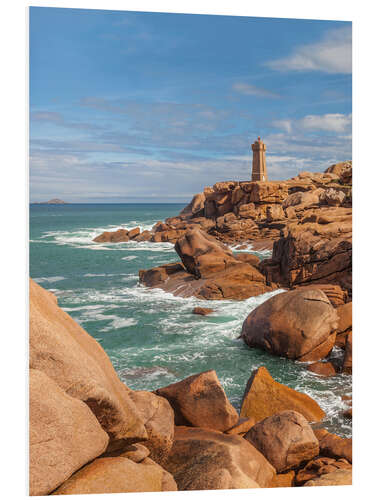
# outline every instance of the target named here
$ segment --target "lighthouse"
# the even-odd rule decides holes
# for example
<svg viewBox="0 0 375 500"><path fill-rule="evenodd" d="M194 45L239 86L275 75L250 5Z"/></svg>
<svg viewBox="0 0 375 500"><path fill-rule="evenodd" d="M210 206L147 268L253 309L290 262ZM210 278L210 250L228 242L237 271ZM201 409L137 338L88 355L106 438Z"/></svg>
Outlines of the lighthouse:
<svg viewBox="0 0 375 500"><path fill-rule="evenodd" d="M253 157L252 172L252 176L251 181L268 181L266 166L266 157L265 159L266 146L263 141L262 142L259 136L258 139L252 145Z"/></svg>

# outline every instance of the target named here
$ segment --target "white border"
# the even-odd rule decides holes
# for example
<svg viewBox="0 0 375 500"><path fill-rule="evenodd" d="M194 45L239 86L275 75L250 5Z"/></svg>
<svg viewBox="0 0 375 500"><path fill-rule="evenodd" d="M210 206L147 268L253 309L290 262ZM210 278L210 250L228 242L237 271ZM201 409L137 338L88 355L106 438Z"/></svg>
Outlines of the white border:
<svg viewBox="0 0 375 500"><path fill-rule="evenodd" d="M373 21L372 2L346 2L342 0L316 0L312 2L265 0L250 3L238 0L224 1L193 0L176 2L159 0L150 1L136 0L67 0L30 2L18 0L3 6L0 29L2 57L1 97L2 139L2 180L1 184L2 218L2 271L1 302L3 314L2 330L3 354L1 362L3 388L1 393L2 441L2 497L9 499L26 497L25 491L27 463L25 449L25 438L27 434L25 408L25 362L27 351L25 343L26 293L25 279L28 270L27 253L28 228L26 215L28 208L28 179L26 158L28 134L25 125L25 114L28 102L28 89L25 73L27 54L25 47L27 37L26 22L28 5L38 6L210 14L343 20L353 20L354 50L353 66L354 82L353 122L354 132L353 150L354 174L354 232L354 317L355 321L354 348L354 440L355 458L353 487L276 489L216 491L212 492L189 492L149 494L123 494L125 499L190 498L248 498L250 494L260 498L310 498L314 497L330 498L334 495L344 499L360 494L364 499L371 496L374 442L373 421L373 388L371 368L374 363L373 300L373 235L374 163L372 147L374 143L374 75L372 50L375 45ZM89 495L90 499L114 498L113 495Z"/></svg>

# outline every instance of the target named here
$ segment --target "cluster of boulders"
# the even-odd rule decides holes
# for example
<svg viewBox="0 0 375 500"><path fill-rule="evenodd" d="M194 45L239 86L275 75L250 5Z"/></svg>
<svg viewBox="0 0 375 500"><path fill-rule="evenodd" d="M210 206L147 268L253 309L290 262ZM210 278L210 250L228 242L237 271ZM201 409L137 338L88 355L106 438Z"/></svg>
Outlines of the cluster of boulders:
<svg viewBox="0 0 375 500"><path fill-rule="evenodd" d="M181 263L171 263L147 270L139 270L140 282L146 286L160 288L181 297L194 296L198 298L209 300L232 299L241 300L253 296L259 295L275 289L278 285L271 283L266 284L266 277L258 270L260 261L258 257L254 255L243 253L235 255L226 245L201 230L197 228L188 231L176 242L175 249L181 260Z"/></svg>
<svg viewBox="0 0 375 500"><path fill-rule="evenodd" d="M309 397L275 381L263 366L255 371L248 382L239 414L229 402L214 370L207 371L154 391L133 391L120 381L108 357L98 343L58 307L55 296L30 281L30 495L107 493L271 487L322 484L349 484L351 480L351 440L338 437L322 429L313 430L310 424L324 418L324 411Z"/></svg>

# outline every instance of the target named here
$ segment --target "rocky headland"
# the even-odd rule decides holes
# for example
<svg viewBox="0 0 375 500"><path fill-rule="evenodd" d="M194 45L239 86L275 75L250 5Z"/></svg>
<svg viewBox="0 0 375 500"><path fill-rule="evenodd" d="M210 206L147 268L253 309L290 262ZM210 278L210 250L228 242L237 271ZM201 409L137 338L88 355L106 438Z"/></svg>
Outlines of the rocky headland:
<svg viewBox="0 0 375 500"><path fill-rule="evenodd" d="M352 244L352 165L350 161L329 166L324 173L304 172L286 181L219 182L197 194L179 215L156 223L150 231L120 229L114 232L106 232L96 237L94 242L111 242L144 241L173 243L181 262L140 271L140 281L147 286L158 287L182 296L195 296L206 299L242 299L261 294L279 287L286 288L319 284L339 286L346 301L350 300L352 291L351 266ZM251 253L234 254L229 247L250 244L252 250L271 249L272 257L261 262Z"/></svg>
<svg viewBox="0 0 375 500"><path fill-rule="evenodd" d="M106 353L97 342L58 306L56 297L30 280L30 422L29 431L30 495L51 495L247 488L269 488L291 486L337 485L350 484L352 464L351 439L344 439L319 427L325 413L310 396L296 391L274 380L264 366L250 373L239 414L230 403L214 370L199 373L165 387L154 388L153 392L133 390L120 381ZM329 329L337 327L337 311L320 292L317 308L321 308L329 325L319 339L331 334ZM298 354L317 350L308 338L301 341ZM249 336L249 321L245 320L243 334ZM318 292L302 290L310 299ZM347 327L347 314L341 327ZM284 321L289 314L284 311Z"/></svg>

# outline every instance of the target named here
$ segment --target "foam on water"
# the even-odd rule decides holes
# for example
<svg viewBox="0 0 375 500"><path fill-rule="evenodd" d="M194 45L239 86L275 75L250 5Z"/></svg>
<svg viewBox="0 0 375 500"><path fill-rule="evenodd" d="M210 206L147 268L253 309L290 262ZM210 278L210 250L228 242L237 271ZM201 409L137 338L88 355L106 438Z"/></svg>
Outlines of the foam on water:
<svg viewBox="0 0 375 500"><path fill-rule="evenodd" d="M51 277L46 277L34 278L34 282L35 281L38 283L52 283L60 281L65 279L65 277L59 276L53 276Z"/></svg>

